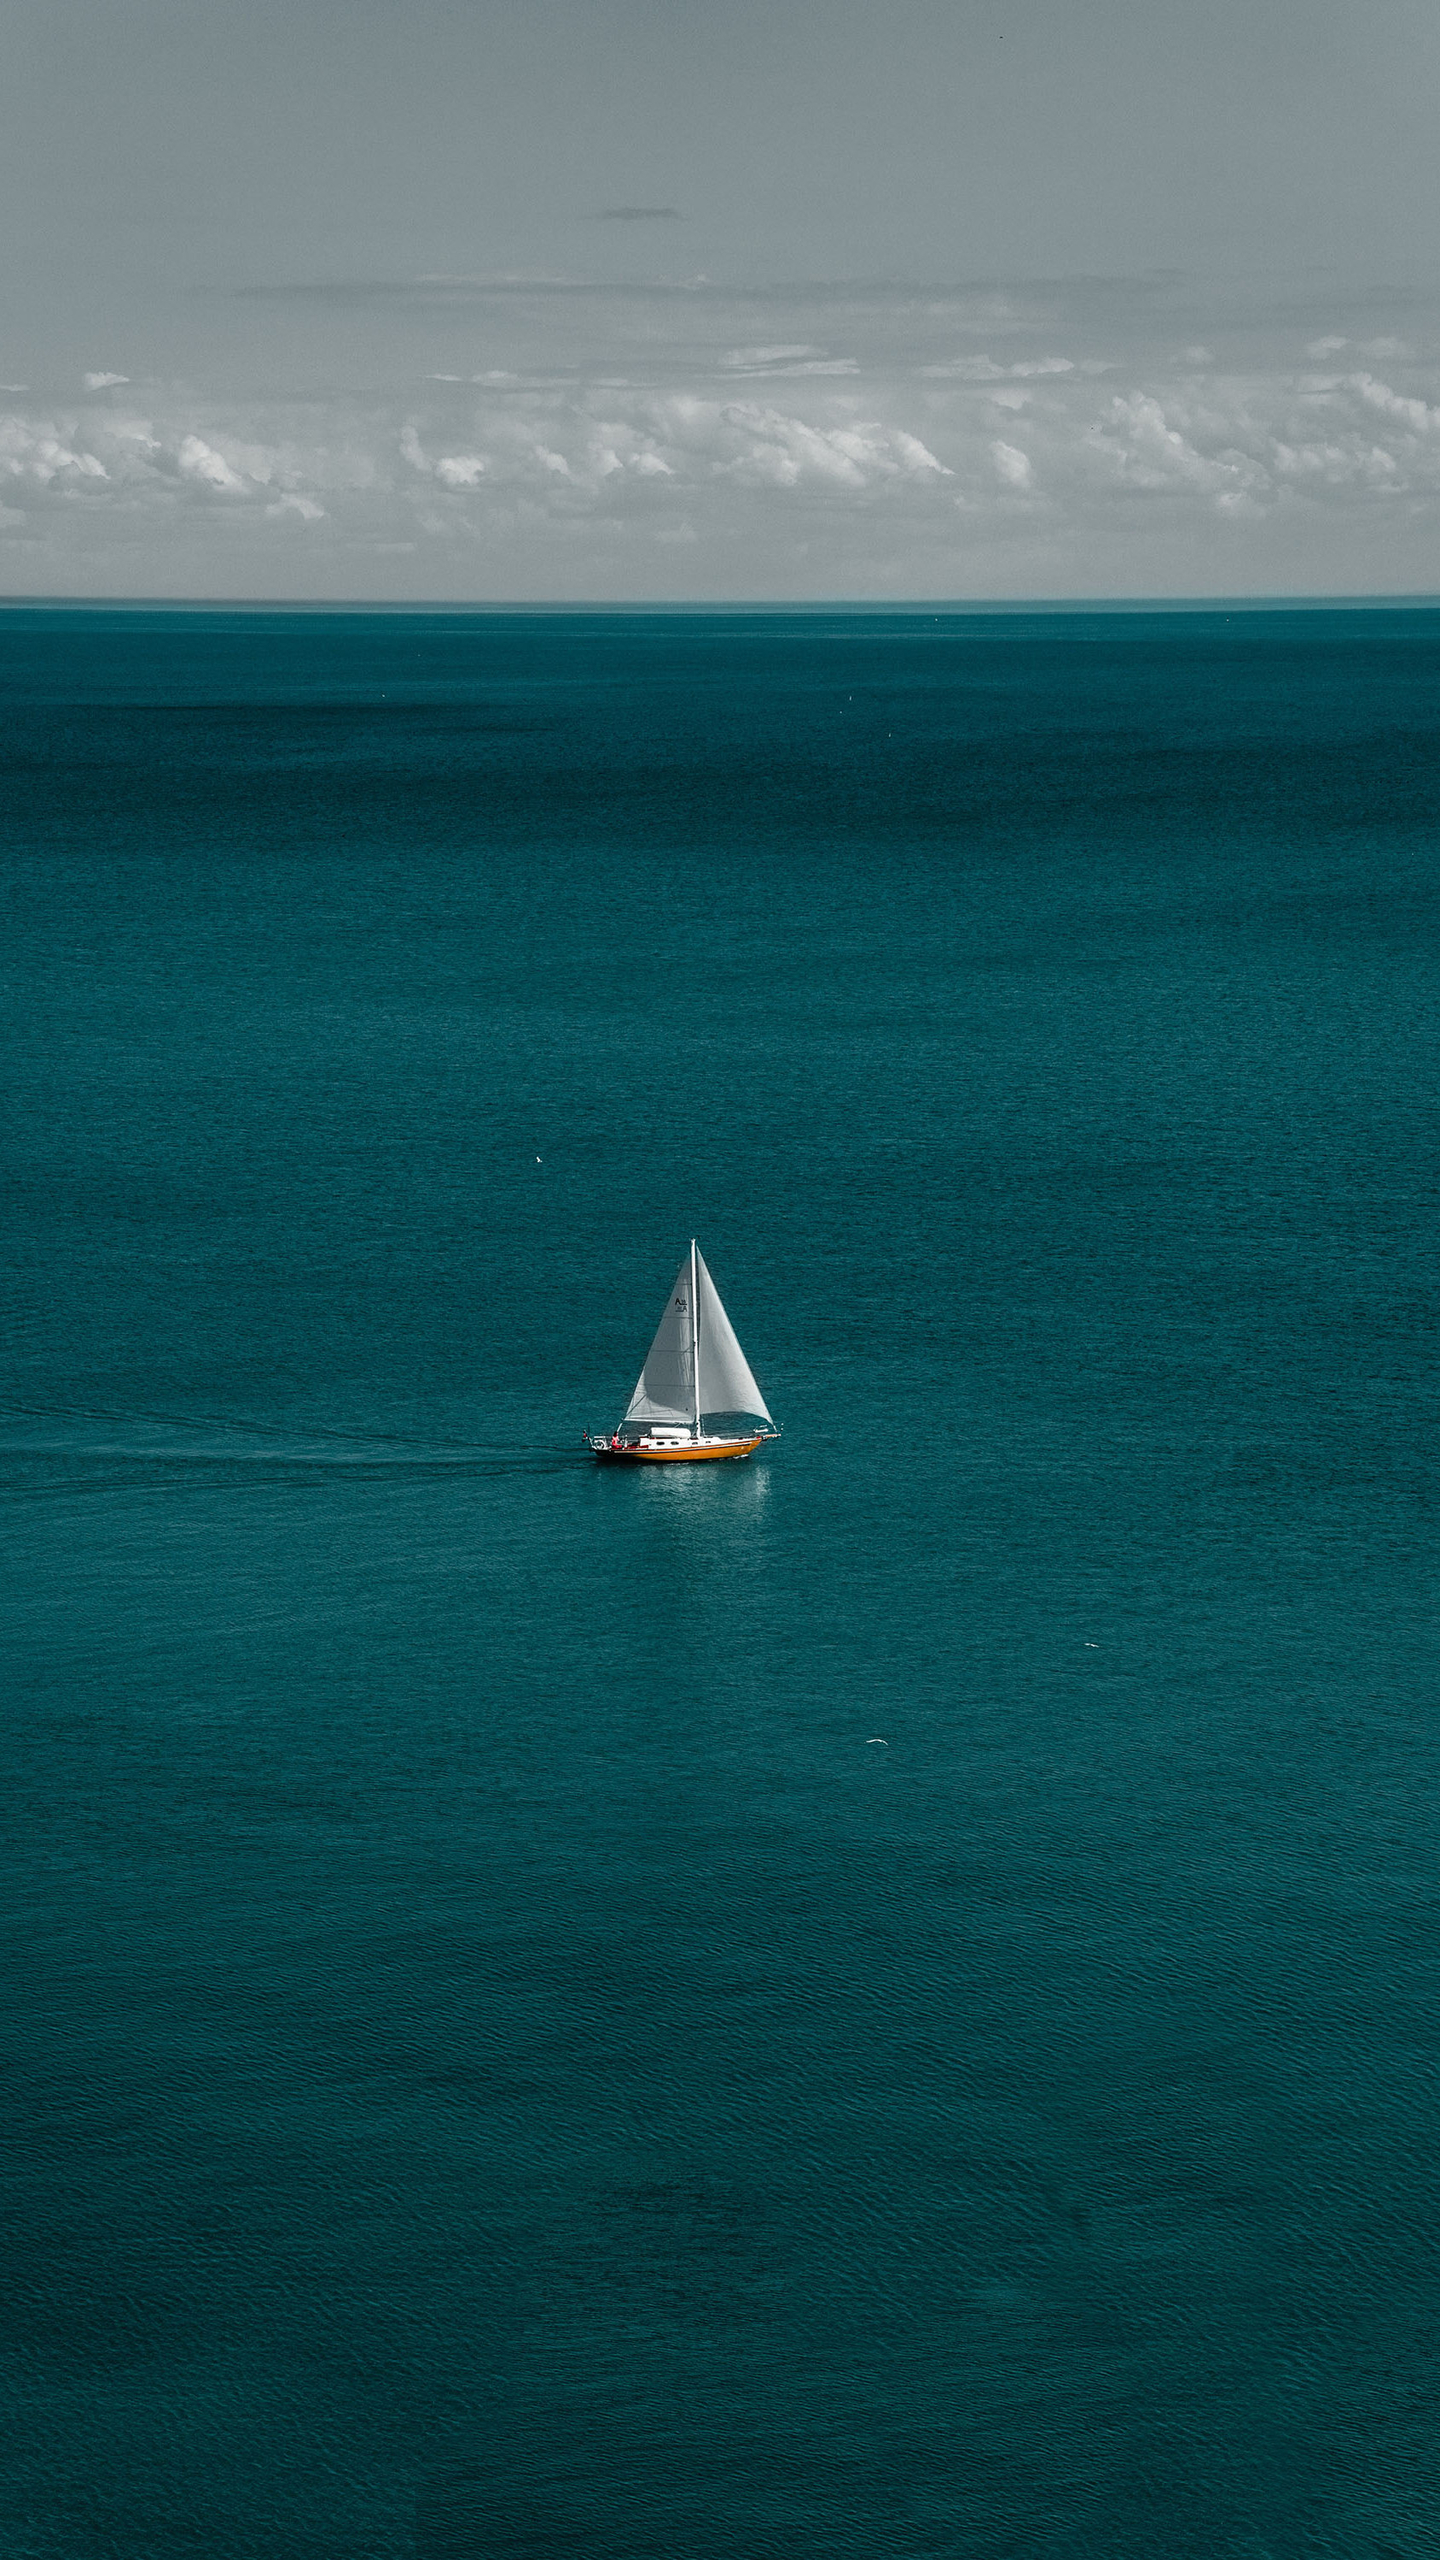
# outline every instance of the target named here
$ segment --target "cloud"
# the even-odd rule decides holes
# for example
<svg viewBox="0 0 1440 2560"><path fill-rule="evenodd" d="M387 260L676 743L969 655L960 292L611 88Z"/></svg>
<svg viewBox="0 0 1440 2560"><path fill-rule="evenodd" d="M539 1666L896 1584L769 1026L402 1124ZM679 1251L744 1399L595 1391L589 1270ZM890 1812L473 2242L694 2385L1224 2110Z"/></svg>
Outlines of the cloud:
<svg viewBox="0 0 1440 2560"><path fill-rule="evenodd" d="M83 383L86 391L92 393L126 384L130 379L119 372L88 372L83 375Z"/></svg>
<svg viewBox="0 0 1440 2560"><path fill-rule="evenodd" d="M1349 383L1367 405L1423 434L1440 431L1440 408L1430 406L1423 400L1398 394L1388 385L1363 372L1349 377Z"/></svg>
<svg viewBox="0 0 1440 2560"><path fill-rule="evenodd" d="M28 483L33 492L47 492L55 485L73 492L109 480L110 475L100 457L79 443L76 425L44 420L32 421L13 417L0 419L0 480Z"/></svg>
<svg viewBox="0 0 1440 2560"><path fill-rule="evenodd" d="M220 453L194 433L182 438L178 451L178 467L183 476L199 484L230 495L245 494L246 479L236 472Z"/></svg>
<svg viewBox="0 0 1440 2560"><path fill-rule="evenodd" d="M1032 484L1033 475L1030 459L1023 451L1003 441L997 440L992 443L991 450L996 470L1002 481L1010 487L1019 490L1028 490Z"/></svg>
<svg viewBox="0 0 1440 2560"><path fill-rule="evenodd" d="M837 376L854 375L860 371L858 360L852 357L831 358L821 347L806 343L792 345L740 347L727 350L721 357L719 369L723 372L749 375L818 376Z"/></svg>
<svg viewBox="0 0 1440 2560"><path fill-rule="evenodd" d="M308 447L288 436L269 441L255 432L255 417L219 421L183 414L162 419L118 411L107 401L86 417L0 414L0 491L24 495L33 521L54 536L79 503L89 519L99 507L109 507L129 533L148 520L174 525L176 508L186 502L204 509L220 497L237 512L318 522L325 514L324 488L358 489L375 479L372 457L354 449L353 435Z"/></svg>
<svg viewBox="0 0 1440 2560"><path fill-rule="evenodd" d="M803 343L789 346L738 347L728 350L720 357L720 370L724 372L764 376L776 375L793 376L840 377L857 374L861 367L854 357L831 358L819 347Z"/></svg>
<svg viewBox="0 0 1440 2560"><path fill-rule="evenodd" d="M1255 495L1266 479L1264 469L1254 456L1229 444L1220 451L1205 450L1184 431L1192 423L1186 414L1177 425L1174 403L1169 411L1149 392L1113 398L1103 423L1092 432L1095 450L1111 457L1121 477L1135 490L1166 493L1182 490L1208 498L1221 508L1236 508Z"/></svg>
<svg viewBox="0 0 1440 2560"><path fill-rule="evenodd" d="M1049 356L1002 365L987 354L953 359L948 362L926 365L920 368L923 377L932 380L986 384L1013 379L1038 379L1072 374L1077 369L1073 360L1057 356ZM1092 364L1087 370L1094 371L1108 369Z"/></svg>
<svg viewBox="0 0 1440 2560"><path fill-rule="evenodd" d="M18 391L0 396L0 517L16 591L365 594L393 591L423 594L1119 593L1440 588L1440 356L1376 353L1387 313L1315 315L1249 324L1158 295L1148 334L1098 287L948 291L831 289L560 294L496 287L481 331L466 310L441 312L418 360L409 335L393 390L295 399L223 399L117 383L55 410ZM1430 345L1429 323L1411 309L1396 350Z"/></svg>
<svg viewBox="0 0 1440 2560"><path fill-rule="evenodd" d="M744 346L729 349L720 359L722 367L748 371L766 366L822 357L824 349L807 342L788 344Z"/></svg>
<svg viewBox="0 0 1440 2560"><path fill-rule="evenodd" d="M847 417L828 422L752 401L721 401L691 394L666 397L638 394L629 415L598 411L598 402L585 396L559 407L547 397L539 415L510 403L488 415L485 451L435 457L412 419L398 435L399 454L412 472L451 492L545 490L567 510L604 492L613 501L617 481L708 483L724 479L743 486L791 489L822 487L857 490L928 474L948 477L946 467L924 442L897 424Z"/></svg>
<svg viewBox="0 0 1440 2560"><path fill-rule="evenodd" d="M485 457L473 455L457 455L438 458L434 466L435 475L447 488L463 489L476 487L488 469Z"/></svg>
<svg viewBox="0 0 1440 2560"><path fill-rule="evenodd" d="M718 408L697 401L690 406L691 442L701 438L712 454L711 469L737 482L791 489L814 483L858 491L879 481L930 474L949 476L945 466L913 434L875 422L822 426L786 412L748 402L726 404Z"/></svg>

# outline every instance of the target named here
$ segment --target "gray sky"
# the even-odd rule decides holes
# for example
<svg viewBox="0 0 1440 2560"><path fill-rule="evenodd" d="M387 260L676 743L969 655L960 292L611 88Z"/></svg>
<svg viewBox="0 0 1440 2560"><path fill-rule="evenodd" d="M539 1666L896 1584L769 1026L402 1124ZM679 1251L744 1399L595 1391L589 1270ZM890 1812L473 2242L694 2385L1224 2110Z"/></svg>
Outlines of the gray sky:
<svg viewBox="0 0 1440 2560"><path fill-rule="evenodd" d="M0 66L0 592L395 597L940 596L1440 590L1440 152L1436 148L1440 12L1415 0L1087 0L1087 6L717 0L701 11L634 0L528 0L524 7L121 0L10 0Z"/></svg>

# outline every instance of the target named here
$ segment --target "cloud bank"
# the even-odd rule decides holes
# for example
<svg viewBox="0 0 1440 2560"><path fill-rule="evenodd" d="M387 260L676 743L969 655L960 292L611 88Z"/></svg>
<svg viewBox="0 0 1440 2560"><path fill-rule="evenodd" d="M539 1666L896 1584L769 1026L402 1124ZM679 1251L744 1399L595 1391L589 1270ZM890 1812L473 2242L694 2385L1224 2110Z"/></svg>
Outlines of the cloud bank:
<svg viewBox="0 0 1440 2560"><path fill-rule="evenodd" d="M672 298L620 323L604 306L580 328L479 329L479 354L513 359L396 383L374 395L223 400L93 373L73 400L0 397L0 578L6 592L504 596L968 595L1433 591L1440 588L1440 339L1423 329L1358 340L1345 328L1297 333L1294 345L1125 344L1094 310L1031 307L995 292L971 298L814 299L767 312ZM744 318L808 320L808 328L735 330Z"/></svg>

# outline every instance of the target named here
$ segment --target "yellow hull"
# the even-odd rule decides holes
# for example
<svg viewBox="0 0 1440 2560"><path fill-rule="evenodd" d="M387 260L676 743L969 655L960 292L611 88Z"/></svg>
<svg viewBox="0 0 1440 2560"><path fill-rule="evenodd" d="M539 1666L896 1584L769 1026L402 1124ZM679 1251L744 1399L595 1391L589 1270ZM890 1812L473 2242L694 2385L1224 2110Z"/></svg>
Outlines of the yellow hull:
<svg viewBox="0 0 1440 2560"><path fill-rule="evenodd" d="M633 1444L614 1447L596 1447L593 1452L600 1462L612 1464L691 1463L723 1459L737 1460L748 1458L766 1435L759 1433L751 1437L730 1441L713 1441L665 1446Z"/></svg>

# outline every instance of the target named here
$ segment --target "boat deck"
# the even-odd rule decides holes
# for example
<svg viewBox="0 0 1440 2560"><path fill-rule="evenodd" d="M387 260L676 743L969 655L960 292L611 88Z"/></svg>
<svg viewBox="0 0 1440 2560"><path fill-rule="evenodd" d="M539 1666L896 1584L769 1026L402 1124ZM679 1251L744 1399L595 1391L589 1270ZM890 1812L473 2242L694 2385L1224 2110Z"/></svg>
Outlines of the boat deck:
<svg viewBox="0 0 1440 2560"><path fill-rule="evenodd" d="M709 1460L737 1460L749 1458L767 1434L739 1437L707 1436L685 1441L655 1441L644 1439L631 1442L591 1440L590 1445L596 1460L603 1464L691 1463Z"/></svg>

